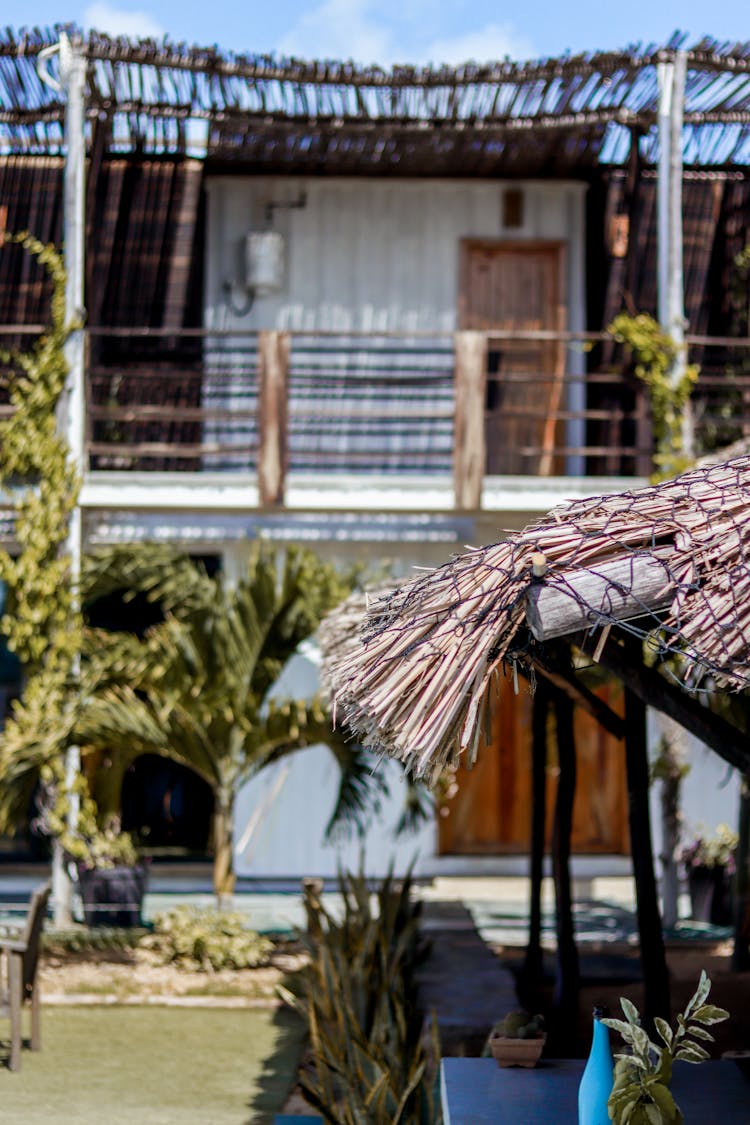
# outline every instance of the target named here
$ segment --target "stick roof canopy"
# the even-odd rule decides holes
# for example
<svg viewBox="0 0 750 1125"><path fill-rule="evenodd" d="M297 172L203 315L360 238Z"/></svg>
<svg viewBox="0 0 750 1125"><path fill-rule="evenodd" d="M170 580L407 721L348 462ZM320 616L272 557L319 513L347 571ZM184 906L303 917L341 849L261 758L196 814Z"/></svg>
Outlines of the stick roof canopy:
<svg viewBox="0 0 750 1125"><path fill-rule="evenodd" d="M465 755L474 760L497 678L516 662L532 663L541 638L615 626L649 639L656 653L680 655L680 675L688 687L709 676L714 686L735 691L750 687L750 456L703 468L659 485L578 501L559 508L501 542L467 552L378 599L357 619L350 604L344 607L338 630L334 618L322 640L338 715L371 747L399 758L419 776L433 776Z"/></svg>
<svg viewBox="0 0 750 1125"><path fill-rule="evenodd" d="M657 148L658 65L686 48L688 67L685 112L684 157L687 164L717 166L746 163L750 154L750 45L703 39L689 48L679 35L662 46L650 45L528 62L504 60L482 65L470 62L460 66L397 66L390 70L344 62L239 54L167 41L131 40L60 26L48 30L26 29L0 31L0 150L5 153L58 154L64 150L62 96L38 77L38 55L65 31L86 56L89 145L103 144L110 152L199 157L251 170L308 174L589 176L600 162L622 164L628 159L632 137L638 138L644 160L654 161ZM54 75L58 62L47 60Z"/></svg>

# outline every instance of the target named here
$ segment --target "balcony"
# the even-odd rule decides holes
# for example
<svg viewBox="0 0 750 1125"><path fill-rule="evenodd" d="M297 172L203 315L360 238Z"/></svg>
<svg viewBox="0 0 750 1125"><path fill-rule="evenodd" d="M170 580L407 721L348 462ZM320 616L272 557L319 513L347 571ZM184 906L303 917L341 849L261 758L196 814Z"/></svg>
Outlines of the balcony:
<svg viewBox="0 0 750 1125"><path fill-rule="evenodd" d="M652 437L647 394L606 334L459 332L442 336L265 332L141 329L89 329L86 350L86 456L88 485L117 477L127 504L127 481L148 487L147 481L170 477L178 504L195 504L195 481L215 481L217 499L242 480L247 505L265 509L305 507L305 484L315 483L323 507L332 493L372 493L368 507L384 510L418 506L457 512L499 508L498 491L541 489L561 480L588 492L646 478L651 470ZM712 451L750 433L750 341L696 337L690 341L690 358L702 367L693 400L700 449ZM0 332L7 339L20 331L11 325Z"/></svg>

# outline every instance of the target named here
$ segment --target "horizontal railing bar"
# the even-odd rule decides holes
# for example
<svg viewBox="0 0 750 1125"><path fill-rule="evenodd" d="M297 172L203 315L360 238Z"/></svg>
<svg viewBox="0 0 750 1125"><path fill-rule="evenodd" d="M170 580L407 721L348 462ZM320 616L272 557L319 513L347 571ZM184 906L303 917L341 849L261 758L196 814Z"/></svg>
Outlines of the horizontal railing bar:
<svg viewBox="0 0 750 1125"><path fill-rule="evenodd" d="M88 410L89 416L94 420L107 420L129 422L152 420L163 420L169 422L191 421L196 422L213 420L226 421L257 421L257 410L250 410L204 407L178 407L167 404L135 404L127 406L90 406Z"/></svg>
<svg viewBox="0 0 750 1125"><path fill-rule="evenodd" d="M182 443L143 442L135 443L106 443L94 441L88 444L88 452L97 455L127 454L131 456L162 456L179 459L212 455L231 455L256 452L258 448L256 444Z"/></svg>
<svg viewBox="0 0 750 1125"><path fill-rule="evenodd" d="M218 328L178 328L143 326L119 327L89 326L86 330L90 336L97 338L132 338L147 339L180 338L191 339L214 338L220 339L235 338L257 338L262 330L256 329ZM308 340L362 339L371 341L421 339L448 340L462 330L396 329L383 330L371 329L322 329L308 330L288 328L271 329L289 336L293 341ZM612 334L600 331L564 331L540 329L515 330L511 329L471 329L493 340L517 340L535 342L613 341ZM5 330L5 326L0 326L0 334Z"/></svg>
<svg viewBox="0 0 750 1125"><path fill-rule="evenodd" d="M605 446L556 446L549 451L540 446L522 446L516 451L523 456L540 456L544 453L550 452L553 457L558 455L567 456L595 456L614 455L618 457L624 456L651 455L651 450L629 445Z"/></svg>
<svg viewBox="0 0 750 1125"><path fill-rule="evenodd" d="M453 418L454 414L453 408L444 410L433 410L405 404L391 407L378 404L362 405L355 403L343 408L325 405L321 408L307 408L290 405L289 416L293 419L310 419L319 418L324 421L328 419L362 419L376 421L380 419L419 419L427 421Z"/></svg>
<svg viewBox="0 0 750 1125"><path fill-rule="evenodd" d="M178 339L256 339L261 330L232 328L141 326L90 326L84 330L91 338ZM330 340L335 338L381 340L435 339L448 340L459 330L448 331L420 329L408 330L321 329L316 330L278 329L296 341L321 339ZM605 331L580 331L489 329L476 329L492 340L505 340L563 342L587 341L592 342L616 342L613 336ZM741 337L688 334L685 338L686 345L701 347L750 348L750 336ZM49 330L48 324L0 324L0 335L39 335Z"/></svg>

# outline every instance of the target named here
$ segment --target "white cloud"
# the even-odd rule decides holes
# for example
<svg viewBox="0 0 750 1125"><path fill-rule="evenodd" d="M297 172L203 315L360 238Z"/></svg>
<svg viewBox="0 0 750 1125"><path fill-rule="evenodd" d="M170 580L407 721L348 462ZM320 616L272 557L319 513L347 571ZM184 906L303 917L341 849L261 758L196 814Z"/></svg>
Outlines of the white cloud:
<svg viewBox="0 0 750 1125"><path fill-rule="evenodd" d="M494 61L509 57L522 60L536 57L537 53L531 40L516 31L511 23L491 23L483 27L426 41L424 30L426 24L413 0L401 0L399 18L384 11L384 5L373 0L323 0L293 23L275 46L279 53L307 59L329 58L339 60L353 59L360 64L376 63L387 68L396 63L444 63L455 65L472 60L479 62Z"/></svg>
<svg viewBox="0 0 750 1125"><path fill-rule="evenodd" d="M87 7L83 14L83 23L85 28L99 31L112 36L126 36L132 38L144 38L163 39L166 30L147 12L140 10L130 10L116 7L105 2L97 2Z"/></svg>
<svg viewBox="0 0 750 1125"><path fill-rule="evenodd" d="M303 15L278 42L277 49L282 55L292 55L305 59L353 59L359 63L389 65L393 60L391 33L378 17L368 13L368 0L325 0L322 4Z"/></svg>
<svg viewBox="0 0 750 1125"><path fill-rule="evenodd" d="M419 61L456 65L470 61L482 63L499 61L507 57L513 60L522 61L536 58L538 53L530 39L516 32L511 24L493 24L474 31L470 31L458 36L434 40L424 49L419 52L421 57Z"/></svg>

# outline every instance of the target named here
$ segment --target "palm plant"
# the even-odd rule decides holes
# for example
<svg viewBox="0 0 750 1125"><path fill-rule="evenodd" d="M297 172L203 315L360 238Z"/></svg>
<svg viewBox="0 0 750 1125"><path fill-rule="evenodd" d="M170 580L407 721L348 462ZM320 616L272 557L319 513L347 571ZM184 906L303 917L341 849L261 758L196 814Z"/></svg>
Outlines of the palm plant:
<svg viewBox="0 0 750 1125"><path fill-rule="evenodd" d="M328 744L340 768L340 788L332 820L358 820L381 787L362 749L334 728L323 699L276 701L268 696L282 669L302 641L314 632L323 615L349 591L348 581L308 550L291 549L281 554L263 544L254 546L246 573L232 586L219 575L211 578L201 564L162 547L118 548L90 560L86 578L89 599L118 590L141 594L161 604L165 618L142 636L86 629L81 697L72 734L84 756L105 753L112 765L105 774L110 793L118 796L123 773L134 759L145 753L163 755L192 768L209 784L214 796L214 888L221 899L233 890L232 831L235 794L244 782L278 758L315 743Z"/></svg>

